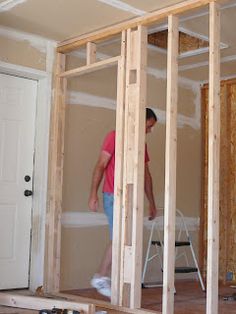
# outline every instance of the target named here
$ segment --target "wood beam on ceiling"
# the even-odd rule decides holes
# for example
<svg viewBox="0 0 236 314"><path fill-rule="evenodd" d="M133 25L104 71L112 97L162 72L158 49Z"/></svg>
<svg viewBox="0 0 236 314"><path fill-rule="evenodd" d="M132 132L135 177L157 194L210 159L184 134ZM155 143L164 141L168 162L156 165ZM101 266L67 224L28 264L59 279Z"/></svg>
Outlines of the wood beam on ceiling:
<svg viewBox="0 0 236 314"><path fill-rule="evenodd" d="M140 25L147 26L166 18L170 15L177 15L200 7L206 5L215 0L188 0L183 2L149 13L144 16L136 18L123 22L117 24L94 32L89 33L76 37L63 41L58 44L57 51L61 53L68 53L72 51L89 42L95 42L106 39L110 37L118 34L122 32L123 30L128 29L136 28Z"/></svg>

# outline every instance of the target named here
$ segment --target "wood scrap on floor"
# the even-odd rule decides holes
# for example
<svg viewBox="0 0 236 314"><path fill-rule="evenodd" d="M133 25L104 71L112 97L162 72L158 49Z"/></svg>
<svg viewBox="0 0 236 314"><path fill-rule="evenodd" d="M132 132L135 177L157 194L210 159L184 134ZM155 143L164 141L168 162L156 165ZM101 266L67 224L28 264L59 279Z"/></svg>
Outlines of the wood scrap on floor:
<svg viewBox="0 0 236 314"><path fill-rule="evenodd" d="M54 298L50 298L20 295L0 292L0 305L16 308L27 309L37 310L48 309L58 308L59 309L68 309L75 310L83 314L95 314L95 306L91 303L86 303L70 301L61 300Z"/></svg>

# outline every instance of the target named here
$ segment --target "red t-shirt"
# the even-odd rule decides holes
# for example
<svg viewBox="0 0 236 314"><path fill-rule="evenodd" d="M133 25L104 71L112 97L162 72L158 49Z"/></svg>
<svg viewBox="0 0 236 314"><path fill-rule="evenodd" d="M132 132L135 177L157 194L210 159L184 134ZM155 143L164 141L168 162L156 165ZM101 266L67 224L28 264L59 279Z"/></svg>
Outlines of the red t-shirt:
<svg viewBox="0 0 236 314"><path fill-rule="evenodd" d="M114 193L114 181L115 161L115 131L110 131L107 135L104 140L102 147L102 151L106 153L110 156L110 159L105 170L105 176L103 188L103 192L112 193ZM145 163L149 162L149 157L147 149L147 145L145 143Z"/></svg>

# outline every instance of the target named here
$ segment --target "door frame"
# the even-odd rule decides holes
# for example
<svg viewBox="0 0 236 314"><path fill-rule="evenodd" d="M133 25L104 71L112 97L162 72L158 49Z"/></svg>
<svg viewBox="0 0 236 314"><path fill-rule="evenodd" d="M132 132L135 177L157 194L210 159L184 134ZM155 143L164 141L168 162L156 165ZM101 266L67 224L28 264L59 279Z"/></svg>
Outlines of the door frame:
<svg viewBox="0 0 236 314"><path fill-rule="evenodd" d="M47 60L51 61L47 63L47 70L43 71L10 63L0 62L0 73L16 76L37 81L36 115L35 124L34 157L34 171L33 190L35 191L34 196L32 199L32 223L30 255L29 289L34 292L38 287L43 285L44 269L45 232L45 221L46 215L47 193L48 163L49 132L50 126L50 115L52 91L52 71L54 56L54 46L51 44L47 50ZM48 57L48 51L50 54L50 60Z"/></svg>

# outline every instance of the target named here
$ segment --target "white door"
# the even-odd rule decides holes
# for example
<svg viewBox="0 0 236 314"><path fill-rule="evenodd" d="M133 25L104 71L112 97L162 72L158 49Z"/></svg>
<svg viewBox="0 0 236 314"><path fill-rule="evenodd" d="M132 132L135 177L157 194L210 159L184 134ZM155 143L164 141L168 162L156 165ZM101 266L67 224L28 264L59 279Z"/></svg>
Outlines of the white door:
<svg viewBox="0 0 236 314"><path fill-rule="evenodd" d="M25 190L32 191L33 158L34 151L35 116L36 108L37 82L32 80L12 76L3 74L0 74L0 240L0 289L7 289L28 287L29 283L29 267L31 223L32 196L24 196ZM25 176L29 176L29 182Z"/></svg>

